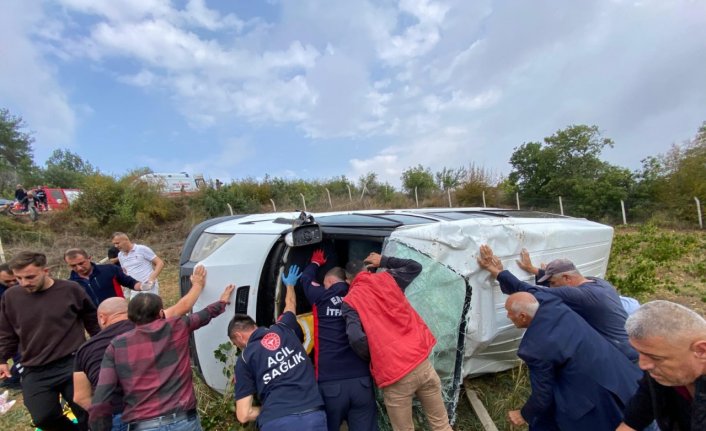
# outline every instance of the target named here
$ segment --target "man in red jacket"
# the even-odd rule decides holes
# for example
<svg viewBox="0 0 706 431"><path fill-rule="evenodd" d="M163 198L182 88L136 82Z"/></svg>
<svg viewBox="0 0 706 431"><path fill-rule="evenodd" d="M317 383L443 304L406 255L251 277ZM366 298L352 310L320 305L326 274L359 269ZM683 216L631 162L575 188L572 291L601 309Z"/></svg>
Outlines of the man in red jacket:
<svg viewBox="0 0 706 431"><path fill-rule="evenodd" d="M451 431L447 413L441 394L441 386L439 377L428 358L436 341L432 333L404 295L404 290L422 270L421 264L413 260L383 256L372 252L364 261L351 261L346 267L346 275L350 282L349 293L343 298L342 313L347 323L347 333L352 347L360 357L370 361L371 374L377 386L382 389L388 415L395 431L415 431L412 416L412 401L415 394L421 403L433 431ZM388 268L385 272L372 273L367 270L377 268Z"/></svg>

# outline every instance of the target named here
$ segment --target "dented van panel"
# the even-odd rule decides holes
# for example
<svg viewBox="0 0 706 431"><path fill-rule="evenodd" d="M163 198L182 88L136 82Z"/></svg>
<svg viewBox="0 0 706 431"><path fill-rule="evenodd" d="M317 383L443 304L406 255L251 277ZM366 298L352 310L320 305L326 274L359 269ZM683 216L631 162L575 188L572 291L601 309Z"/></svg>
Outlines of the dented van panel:
<svg viewBox="0 0 706 431"><path fill-rule="evenodd" d="M442 262L467 280L472 289L465 336L463 375L469 376L502 371L517 365L516 351L523 332L515 328L507 318L504 306L506 296L500 290L498 283L490 278L489 273L479 268L476 259L481 244L489 244L501 259L504 267L524 281L534 284L534 277L520 269L516 262L523 248L527 249L536 265L561 257L571 259L583 275L602 277L605 275L614 231L611 227L581 219L565 218L558 219L540 218L497 218L493 219L471 219L425 225L412 229L398 230L391 234L390 239L420 251L435 261ZM444 298L443 292L437 292L440 298Z"/></svg>

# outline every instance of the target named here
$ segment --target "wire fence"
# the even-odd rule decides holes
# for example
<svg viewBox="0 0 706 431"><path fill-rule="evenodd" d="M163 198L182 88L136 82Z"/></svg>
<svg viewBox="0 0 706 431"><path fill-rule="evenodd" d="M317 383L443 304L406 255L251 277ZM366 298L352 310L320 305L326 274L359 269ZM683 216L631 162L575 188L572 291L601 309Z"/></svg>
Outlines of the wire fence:
<svg viewBox="0 0 706 431"><path fill-rule="evenodd" d="M379 190L371 191L364 187L351 189L347 192L334 194L327 187L317 191L308 190L298 193L269 198L267 205L260 205L260 212L271 212L301 210L306 211L350 211L364 209L386 209L442 207L458 208L463 207L496 208L546 212L561 215L588 219L614 225L621 224L638 224L653 221L663 224L703 229L703 215L700 197L695 196L690 199L675 200L668 205L652 201L608 197L597 203L578 202L561 196L549 197L530 197L519 194L507 194L498 189L477 190L473 195L460 190L426 191L422 194L417 190L413 193L407 194L391 190ZM229 205L231 213L241 212L239 208Z"/></svg>

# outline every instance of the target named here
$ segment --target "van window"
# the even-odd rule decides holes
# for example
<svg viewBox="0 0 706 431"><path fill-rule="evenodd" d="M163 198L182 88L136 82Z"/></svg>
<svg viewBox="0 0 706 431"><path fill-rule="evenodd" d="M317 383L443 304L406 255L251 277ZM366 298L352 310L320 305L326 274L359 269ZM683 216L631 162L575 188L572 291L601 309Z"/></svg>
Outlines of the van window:
<svg viewBox="0 0 706 431"><path fill-rule="evenodd" d="M340 214L336 215L322 216L316 218L316 221L322 226L330 226L353 227L357 226L366 227L385 227L394 228L399 226L403 223L397 221L373 215L357 214Z"/></svg>
<svg viewBox="0 0 706 431"><path fill-rule="evenodd" d="M462 220L472 218L488 218L489 215L496 215L492 213L471 212L451 211L440 211L438 212L427 212L427 214L433 215L446 220Z"/></svg>
<svg viewBox="0 0 706 431"><path fill-rule="evenodd" d="M399 214L387 213L383 213L378 215L378 216L397 221L406 225L411 225L431 223L436 222L436 220L429 218L415 215Z"/></svg>
<svg viewBox="0 0 706 431"><path fill-rule="evenodd" d="M461 370L465 345L465 315L468 311L471 292L464 277L444 265L417 251L395 240L387 240L384 251L385 255L408 259L413 259L423 265L423 271L408 287L405 293L411 304L423 319L436 338L437 343L432 352L430 359L438 373L442 384L442 394L449 412L455 412L457 400L457 391L461 382L462 374Z"/></svg>

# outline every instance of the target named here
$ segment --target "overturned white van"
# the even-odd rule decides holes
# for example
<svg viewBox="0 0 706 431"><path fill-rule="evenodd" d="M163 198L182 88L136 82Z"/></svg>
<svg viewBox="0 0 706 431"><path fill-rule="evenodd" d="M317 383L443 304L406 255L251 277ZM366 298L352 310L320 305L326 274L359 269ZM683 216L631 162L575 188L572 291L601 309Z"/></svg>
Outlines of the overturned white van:
<svg viewBox="0 0 706 431"><path fill-rule="evenodd" d="M536 264L560 257L570 258L584 275L603 276L606 270L613 232L611 227L582 219L537 212L479 208L447 208L443 209L373 210L313 214L281 213L229 216L208 220L196 226L187 238L181 256L180 280L182 294L189 290L189 277L196 264L203 264L208 272L207 285L194 308L199 309L218 299L225 285L233 283L238 286L232 302L225 313L193 335L194 362L208 385L222 392L227 384L222 363L213 356L218 345L228 340L226 332L227 325L233 313L247 313L261 325L271 325L283 306L283 291L279 275L290 264L306 264L314 249L323 248L330 259L320 271L320 277L332 266L344 266L350 259L362 259L372 251L392 256L415 259L423 265L423 271L406 290L407 297L427 323L438 340L431 358L442 380L449 411L453 413L463 377L501 371L517 365L516 350L522 334L507 318L504 308L505 296L488 273L479 269L476 259L480 245L488 243L502 260L505 267L522 279L532 281L532 276L517 268L516 261L522 248L527 248ZM298 314L311 311L298 286Z"/></svg>

